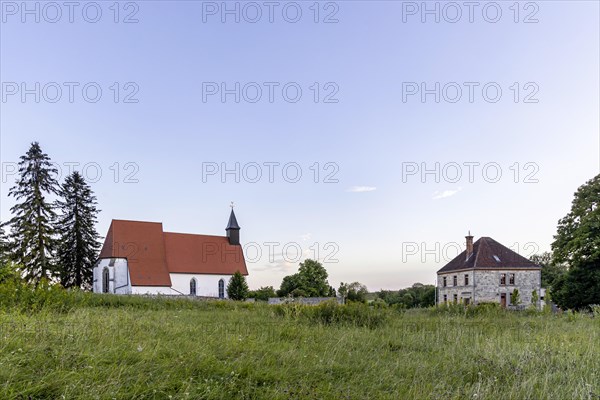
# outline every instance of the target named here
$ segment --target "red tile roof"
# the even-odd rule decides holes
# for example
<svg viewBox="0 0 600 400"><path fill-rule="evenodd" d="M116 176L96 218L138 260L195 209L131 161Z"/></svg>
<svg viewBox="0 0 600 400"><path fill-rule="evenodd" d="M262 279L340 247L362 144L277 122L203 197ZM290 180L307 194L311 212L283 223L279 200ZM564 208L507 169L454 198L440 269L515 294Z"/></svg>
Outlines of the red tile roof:
<svg viewBox="0 0 600 400"><path fill-rule="evenodd" d="M241 245L230 245L228 237L220 236L200 235L164 232L164 237L166 252L166 258L169 271L175 273L191 273L214 274L230 275L238 271L247 276L247 271L244 257Z"/></svg>
<svg viewBox="0 0 600 400"><path fill-rule="evenodd" d="M211 274L231 275L239 270L244 276L248 274L241 245L230 245L227 237L163 232L162 223L117 220L113 220L107 234L99 258L127 258L130 277L132 286L171 286L170 273Z"/></svg>
<svg viewBox="0 0 600 400"><path fill-rule="evenodd" d="M438 274L448 272L469 269L477 269L481 270L496 269L541 269L541 267L533 262L515 252L489 237L482 237L473 244L473 253L467 261L466 256L466 250L461 253L437 272Z"/></svg>

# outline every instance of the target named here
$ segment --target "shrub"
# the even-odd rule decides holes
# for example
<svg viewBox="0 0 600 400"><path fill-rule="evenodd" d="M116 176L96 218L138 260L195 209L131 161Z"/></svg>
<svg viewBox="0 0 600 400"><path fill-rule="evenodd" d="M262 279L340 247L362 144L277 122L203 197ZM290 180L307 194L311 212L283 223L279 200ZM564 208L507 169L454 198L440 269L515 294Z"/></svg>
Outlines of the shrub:
<svg viewBox="0 0 600 400"><path fill-rule="evenodd" d="M276 297L277 295L273 287L271 286L265 286L267 287L262 287L257 290L251 291L249 292L248 297L260 301L268 301L268 299L272 297Z"/></svg>
<svg viewBox="0 0 600 400"><path fill-rule="evenodd" d="M539 296L538 295L536 290L533 290L532 295L532 300L531 298L532 303L531 305L532 307L537 309L538 307Z"/></svg>
<svg viewBox="0 0 600 400"><path fill-rule="evenodd" d="M386 302L382 299L381 298L377 298L370 304L375 308L386 308L388 307Z"/></svg>
<svg viewBox="0 0 600 400"><path fill-rule="evenodd" d="M512 305L517 305L521 304L520 294L517 288L516 290L516 287L510 295L510 300Z"/></svg>
<svg viewBox="0 0 600 400"><path fill-rule="evenodd" d="M486 316L498 316L504 313L505 311L500 305L499 303L491 302L482 302L475 305L472 304L466 305L459 303L454 303L440 304L436 307L430 309L431 313L435 315L445 314L450 315L462 315L467 317Z"/></svg>
<svg viewBox="0 0 600 400"><path fill-rule="evenodd" d="M499 315L504 312L500 304L493 302L482 302L472 306L467 307L466 315L470 317L477 316L495 316Z"/></svg>
<svg viewBox="0 0 600 400"><path fill-rule="evenodd" d="M384 309L371 307L362 303L351 303L343 305L338 304L336 300L330 300L314 306L290 303L290 304L275 305L275 314L282 317L306 321L312 323L316 323L324 325L338 325L362 327L373 329L386 323L389 317L389 311Z"/></svg>
<svg viewBox="0 0 600 400"><path fill-rule="evenodd" d="M443 314L456 315L464 315L467 307L463 304L459 303L448 302L450 303L440 303L435 307L431 308L431 312L435 315Z"/></svg>

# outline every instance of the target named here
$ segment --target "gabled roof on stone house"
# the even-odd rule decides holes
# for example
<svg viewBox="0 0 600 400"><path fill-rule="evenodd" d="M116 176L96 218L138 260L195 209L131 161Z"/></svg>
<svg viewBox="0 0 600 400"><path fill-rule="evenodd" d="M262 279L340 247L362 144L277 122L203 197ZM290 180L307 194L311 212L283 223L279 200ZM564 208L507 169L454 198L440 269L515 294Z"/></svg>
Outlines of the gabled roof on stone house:
<svg viewBox="0 0 600 400"><path fill-rule="evenodd" d="M439 274L455 271L466 270L498 270L517 269L540 270L541 266L538 265L489 237L482 237L473 244L473 252L467 259L467 249L461 253L437 272Z"/></svg>

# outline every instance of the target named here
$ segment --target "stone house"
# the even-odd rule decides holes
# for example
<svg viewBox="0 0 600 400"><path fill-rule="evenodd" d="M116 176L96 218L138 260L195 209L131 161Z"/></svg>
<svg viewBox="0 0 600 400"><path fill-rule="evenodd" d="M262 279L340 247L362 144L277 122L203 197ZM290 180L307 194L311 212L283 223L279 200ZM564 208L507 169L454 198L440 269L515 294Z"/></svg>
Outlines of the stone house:
<svg viewBox="0 0 600 400"><path fill-rule="evenodd" d="M517 304L511 304L511 293L517 288L520 296L520 306L530 306L535 293L538 298L536 307L540 307L541 285L541 267L489 237L482 237L473 244L473 237L469 234L466 238L466 250L461 253L437 272L437 303L460 302L465 304L487 302L495 302L500 303L502 307L517 306Z"/></svg>

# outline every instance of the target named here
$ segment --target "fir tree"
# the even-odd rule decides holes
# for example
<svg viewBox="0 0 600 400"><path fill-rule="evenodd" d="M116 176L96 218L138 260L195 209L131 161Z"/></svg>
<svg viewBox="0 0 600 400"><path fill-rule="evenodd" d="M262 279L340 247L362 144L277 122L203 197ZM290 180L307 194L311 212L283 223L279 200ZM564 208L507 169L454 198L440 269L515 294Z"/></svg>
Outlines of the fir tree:
<svg viewBox="0 0 600 400"><path fill-rule="evenodd" d="M77 287L87 289L91 288L93 277L93 265L96 259L100 245L98 241L99 236L95 228L98 212L96 199L91 189L79 172L75 171L66 178L60 190L61 199L56 204L61 213L58 219L57 229L59 236L59 243L57 253L57 262L60 272L61 284L65 287Z"/></svg>
<svg viewBox="0 0 600 400"><path fill-rule="evenodd" d="M248 297L249 291L246 281L245 277L237 270L232 277L227 287L227 293L229 298L233 300L238 300L243 301Z"/></svg>
<svg viewBox="0 0 600 400"><path fill-rule="evenodd" d="M15 185L9 191L9 196L13 196L19 202L10 209L14 217L8 222L11 228L10 236L11 242L11 253L13 260L18 264L25 280L38 284L43 278L50 279L54 276L55 270L52 262L56 243L54 229L52 225L56 216L52 204L46 200L46 195L58 193L58 184L55 177L57 170L53 167L47 154L43 153L38 143L34 142L19 163L19 176Z"/></svg>

